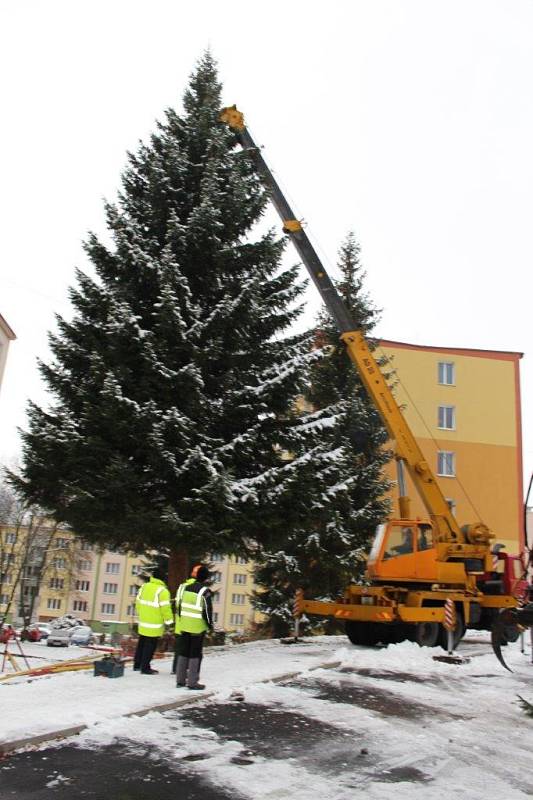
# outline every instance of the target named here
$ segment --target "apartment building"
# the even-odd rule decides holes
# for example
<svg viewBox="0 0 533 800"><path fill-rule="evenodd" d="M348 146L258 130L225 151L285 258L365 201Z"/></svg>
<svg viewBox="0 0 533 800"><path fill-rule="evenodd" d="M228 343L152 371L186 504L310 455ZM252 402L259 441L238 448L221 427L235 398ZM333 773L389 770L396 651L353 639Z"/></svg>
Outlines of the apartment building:
<svg viewBox="0 0 533 800"><path fill-rule="evenodd" d="M496 535L495 542L502 542L510 553L522 550L524 541L523 510L522 446L519 366L521 353L411 345L401 342L382 340L379 348L389 358L396 373L395 396L443 492L460 524L483 520ZM408 489L412 502L412 513L423 517L426 513L409 479ZM394 461L388 468L390 478L396 479Z"/></svg>
<svg viewBox="0 0 533 800"><path fill-rule="evenodd" d="M4 318L0 314L0 388L1 386L7 358L8 349L11 341L15 340L16 336Z"/></svg>
<svg viewBox="0 0 533 800"><path fill-rule="evenodd" d="M44 527L37 533L26 528L0 527L0 551L3 571L0 575L0 613L5 611L10 599L18 575L23 575L23 597L17 589L10 604L9 621L18 622L22 619L21 603L28 603L31 595L35 596L33 618L49 622L65 614L72 614L88 621L95 630L127 631L136 620L135 599L142 581L138 578L145 564L144 558L115 551L102 551L69 532L59 531L52 534L52 529ZM213 580L213 607L215 628L243 633L254 619L254 611L249 600L253 589L252 566L243 559L213 553L211 557ZM40 549L47 545L48 554L44 568L40 564L42 556ZM33 538L35 554L27 553L28 536ZM36 576L42 572L40 582Z"/></svg>
<svg viewBox="0 0 533 800"><path fill-rule="evenodd" d="M213 610L215 627L228 631L242 632L250 628L253 622L258 621L259 616L251 604L251 595L254 590L253 575L253 564L240 557L230 557L213 553L209 556L212 572Z"/></svg>

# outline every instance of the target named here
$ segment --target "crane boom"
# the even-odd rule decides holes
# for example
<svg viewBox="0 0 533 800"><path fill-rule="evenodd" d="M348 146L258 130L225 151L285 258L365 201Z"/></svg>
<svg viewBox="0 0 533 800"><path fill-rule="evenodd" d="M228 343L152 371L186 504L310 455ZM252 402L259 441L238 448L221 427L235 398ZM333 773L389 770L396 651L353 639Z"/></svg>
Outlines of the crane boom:
<svg viewBox="0 0 533 800"><path fill-rule="evenodd" d="M296 217L245 124L243 114L233 105L220 111L220 120L228 125L234 132L239 142L253 162L283 223L283 231L290 237L301 259L338 328L349 355L357 369L367 391L379 412L387 431L396 444L396 458L404 463L423 502L438 532L438 541L458 544L468 542L475 545L488 544L491 535L485 525L478 523L460 528L447 503L442 492L383 375L365 339L363 332L359 329L332 282L300 222Z"/></svg>

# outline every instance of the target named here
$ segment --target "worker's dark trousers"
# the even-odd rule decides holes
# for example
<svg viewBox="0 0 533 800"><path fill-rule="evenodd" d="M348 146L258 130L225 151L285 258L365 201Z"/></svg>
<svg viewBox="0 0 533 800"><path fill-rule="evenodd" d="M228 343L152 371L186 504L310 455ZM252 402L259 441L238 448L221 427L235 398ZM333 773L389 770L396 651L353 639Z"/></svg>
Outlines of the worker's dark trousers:
<svg viewBox="0 0 533 800"><path fill-rule="evenodd" d="M150 669L150 663L155 651L159 638L156 636L149 636L139 635L139 637L134 658L134 669L140 669L141 672L148 672Z"/></svg>
<svg viewBox="0 0 533 800"><path fill-rule="evenodd" d="M194 686L198 681L203 653L203 644L205 633L197 634L182 632L177 639L177 657L176 679L178 685L183 685Z"/></svg>

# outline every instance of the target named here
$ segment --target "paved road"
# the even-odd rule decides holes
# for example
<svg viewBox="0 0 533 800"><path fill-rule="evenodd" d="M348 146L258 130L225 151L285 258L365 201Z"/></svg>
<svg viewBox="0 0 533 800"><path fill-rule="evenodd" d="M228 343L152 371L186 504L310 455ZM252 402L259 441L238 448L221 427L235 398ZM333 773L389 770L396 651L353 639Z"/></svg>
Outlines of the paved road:
<svg viewBox="0 0 533 800"><path fill-rule="evenodd" d="M436 773L439 756L420 743L406 759L404 737L430 739L450 726L473 717L452 702L455 677L426 679L424 699L418 699L412 684L420 683L420 678L408 670L342 667L285 680L282 686L261 685L247 690L245 699L203 703L143 719L124 721L122 736L118 727L103 733L100 743L96 728L90 736L35 752L14 754L0 765L0 800L64 800L74 798L97 800L237 800L250 797L246 781L266 780L264 796L281 797L289 775L298 788L289 790L287 797L304 797L297 779L308 783L308 796L350 797L354 790L361 790L377 781L391 785L405 782L421 789L430 785ZM464 641L461 652L474 658L489 651L488 643ZM146 745L145 738L147 727L160 746ZM433 694L445 698L440 705L427 700ZM339 775L344 788L337 794Z"/></svg>

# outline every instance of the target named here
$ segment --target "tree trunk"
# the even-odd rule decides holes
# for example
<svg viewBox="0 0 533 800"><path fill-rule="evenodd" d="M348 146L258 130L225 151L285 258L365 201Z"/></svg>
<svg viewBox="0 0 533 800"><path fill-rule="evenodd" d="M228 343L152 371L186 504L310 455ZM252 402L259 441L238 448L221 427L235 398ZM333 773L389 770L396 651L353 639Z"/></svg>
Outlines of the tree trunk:
<svg viewBox="0 0 533 800"><path fill-rule="evenodd" d="M189 577L189 560L188 551L184 549L172 550L169 557L168 582L168 586L172 597L174 597L178 586Z"/></svg>

